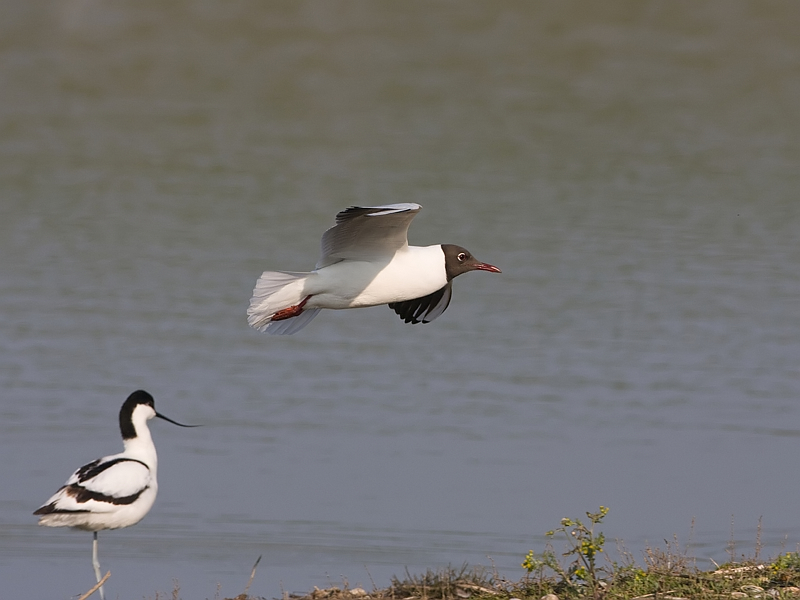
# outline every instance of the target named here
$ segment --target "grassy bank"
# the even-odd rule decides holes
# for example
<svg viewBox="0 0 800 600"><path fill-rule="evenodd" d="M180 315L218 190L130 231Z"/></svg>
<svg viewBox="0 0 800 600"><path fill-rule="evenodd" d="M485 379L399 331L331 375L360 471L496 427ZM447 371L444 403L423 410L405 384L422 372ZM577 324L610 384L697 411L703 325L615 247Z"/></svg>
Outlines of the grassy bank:
<svg viewBox="0 0 800 600"><path fill-rule="evenodd" d="M752 562L723 565L712 571L701 571L694 568L679 555L677 564L671 560L669 553L665 552L643 567L614 565L607 570L595 589L581 581L566 581L559 575L529 577L517 582L506 581L484 568L445 569L420 575L407 575L402 579L395 579L389 588L371 590L340 588L316 589L307 595L293 598L297 600L389 600L409 599L420 600L537 600L598 599L655 600L752 598L771 599L791 598L795 600L800 597L800 556L796 553L785 554L770 562L760 563ZM241 596L236 600L246 600L246 596Z"/></svg>
<svg viewBox="0 0 800 600"><path fill-rule="evenodd" d="M752 556L735 558L730 550L731 561L710 570L697 569L695 558L675 540L659 548L646 548L641 564L618 543L616 560L610 558L605 546L607 537L599 529L609 509L601 506L597 513L586 512L586 519L564 518L556 529L546 532L550 542L540 552L531 551L520 561L527 574L521 581L507 581L496 570L482 567L445 568L416 575L408 572L402 577L394 576L388 588L350 588L346 583L325 589L316 588L305 595L284 595L283 600L605 600L654 600L785 599L800 600L800 552L787 552L766 560L760 558L760 539L755 539L755 551ZM226 600L262 600L247 593L256 574L257 562L243 594ZM180 600L180 590L175 589L170 600Z"/></svg>

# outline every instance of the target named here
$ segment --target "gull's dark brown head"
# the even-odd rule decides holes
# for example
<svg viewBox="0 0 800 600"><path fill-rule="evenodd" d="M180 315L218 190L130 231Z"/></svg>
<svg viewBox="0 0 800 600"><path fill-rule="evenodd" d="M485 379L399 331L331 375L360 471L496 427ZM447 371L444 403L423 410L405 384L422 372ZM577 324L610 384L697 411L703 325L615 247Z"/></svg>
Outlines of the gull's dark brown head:
<svg viewBox="0 0 800 600"><path fill-rule="evenodd" d="M445 259L445 268L448 282L458 276L469 271L480 270L496 273L501 273L500 269L490 264L481 262L474 258L469 251L462 247L451 244L441 244Z"/></svg>

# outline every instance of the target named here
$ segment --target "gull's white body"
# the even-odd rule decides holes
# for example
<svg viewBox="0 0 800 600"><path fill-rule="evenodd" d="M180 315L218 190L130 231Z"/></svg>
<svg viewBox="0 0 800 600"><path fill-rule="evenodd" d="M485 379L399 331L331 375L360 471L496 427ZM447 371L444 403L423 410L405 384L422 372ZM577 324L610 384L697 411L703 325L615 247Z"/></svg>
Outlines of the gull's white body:
<svg viewBox="0 0 800 600"><path fill-rule="evenodd" d="M305 309L344 309L374 306L424 296L436 291L447 283L442 250L440 245L425 247L407 246L389 257L375 261L345 260L308 273L284 273L287 277L284 284L275 292L265 297L256 309L268 313L273 313L288 306L297 304L310 295ZM259 297L260 286L256 286L254 297Z"/></svg>

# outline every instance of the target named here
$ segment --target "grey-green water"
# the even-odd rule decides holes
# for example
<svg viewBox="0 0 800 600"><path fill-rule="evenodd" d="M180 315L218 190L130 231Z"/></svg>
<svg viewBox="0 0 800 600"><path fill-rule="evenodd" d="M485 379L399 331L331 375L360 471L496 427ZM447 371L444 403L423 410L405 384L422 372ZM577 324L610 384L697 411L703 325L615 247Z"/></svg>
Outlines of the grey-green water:
<svg viewBox="0 0 800 600"><path fill-rule="evenodd" d="M186 599L241 593L256 556L264 554L251 593L270 597L336 583L386 586L391 575L450 564L494 562L508 579L522 577L521 560L560 519L604 504L612 508L603 530L641 557L641 549L676 535L701 559L724 560L731 537L740 553L753 553L759 516L767 555L800 544L795 456L800 439L800 36L800 4L775 2L251 2L5 2L0 5L0 446L0 597L69 598L92 585L89 534L38 528L31 513L82 462L121 449L115 416L127 393L141 386L154 394L159 410L180 421L205 423L200 431L152 423L160 458L160 492L153 510L137 527L100 535L101 564L112 571L107 596L137 599L171 591L176 578ZM405 326L387 307L324 313L297 336L276 339L248 329L244 315L253 284L263 269L308 270L316 261L320 234L346 205L417 201L425 207L410 230L411 243L455 242L503 269L503 275L472 274L457 280L452 306L428 326Z"/></svg>

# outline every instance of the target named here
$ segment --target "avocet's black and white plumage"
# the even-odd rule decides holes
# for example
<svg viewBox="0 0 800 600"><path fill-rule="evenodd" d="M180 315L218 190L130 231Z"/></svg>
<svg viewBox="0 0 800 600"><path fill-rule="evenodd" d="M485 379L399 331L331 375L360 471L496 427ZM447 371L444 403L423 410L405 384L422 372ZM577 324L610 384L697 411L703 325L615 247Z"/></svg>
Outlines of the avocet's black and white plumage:
<svg viewBox="0 0 800 600"><path fill-rule="evenodd" d="M148 420L157 417L183 427L189 427L166 417L155 410L153 397L147 392L140 390L132 393L123 404L119 414L119 423L124 445L124 452L94 460L75 471L61 488L42 506L32 514L39 516L39 524L51 527L71 527L93 532L93 565L97 581L100 582L100 569L97 557L97 534L98 530L124 528L136 524L146 515L154 503L157 493L157 453L147 425ZM102 586L100 592L103 598Z"/></svg>
<svg viewBox="0 0 800 600"><path fill-rule="evenodd" d="M314 271L301 273L278 271L265 271L255 285L248 312L248 322L254 328L274 334L292 334L306 326L321 309L347 309L387 304L407 323L428 323L443 313L449 304L452 292L452 280L460 274L475 270L499 273L500 269L490 264L479 262L464 248L450 244L440 244L424 247L408 246L407 231L412 220L422 207L414 202L372 207L352 207L338 213L335 225L324 233L322 240L322 253Z"/></svg>

